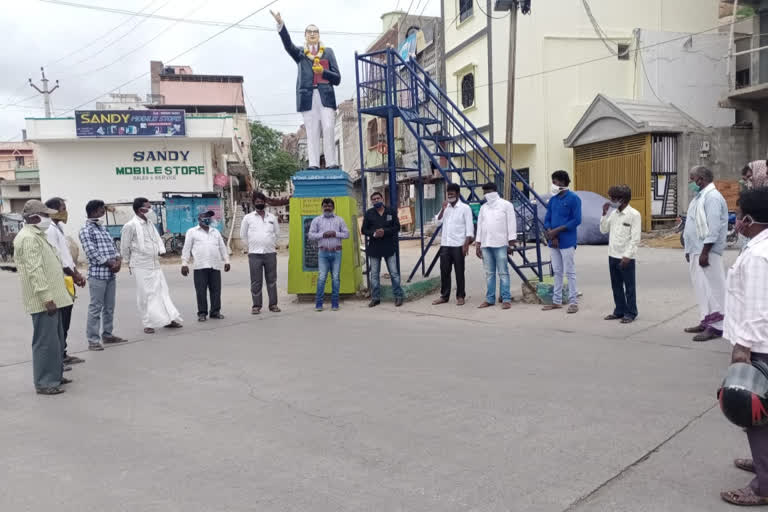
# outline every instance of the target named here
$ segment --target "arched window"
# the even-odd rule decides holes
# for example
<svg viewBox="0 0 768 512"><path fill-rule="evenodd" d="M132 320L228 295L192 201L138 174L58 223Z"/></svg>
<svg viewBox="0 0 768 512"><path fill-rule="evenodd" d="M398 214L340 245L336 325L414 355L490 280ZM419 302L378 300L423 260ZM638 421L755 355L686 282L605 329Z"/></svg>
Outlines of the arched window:
<svg viewBox="0 0 768 512"><path fill-rule="evenodd" d="M464 75L461 79L460 85L461 95L461 104L464 109L474 106L475 102L475 84L474 73L471 72Z"/></svg>

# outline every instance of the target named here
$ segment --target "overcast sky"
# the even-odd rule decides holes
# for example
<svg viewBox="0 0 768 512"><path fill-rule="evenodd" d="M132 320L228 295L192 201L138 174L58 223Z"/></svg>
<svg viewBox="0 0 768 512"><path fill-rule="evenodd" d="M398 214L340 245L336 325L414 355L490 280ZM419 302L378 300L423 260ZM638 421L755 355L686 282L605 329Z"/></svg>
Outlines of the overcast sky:
<svg viewBox="0 0 768 512"><path fill-rule="evenodd" d="M441 0L280 0L242 23L268 27L268 31L232 28L172 63L169 59L196 45L224 28L156 19L75 7L36 0L1 0L0 32L4 38L0 61L0 141L19 140L24 118L43 115L43 99L25 82L31 77L39 84L40 66L45 65L48 79L60 81L60 88L51 95L54 116L73 115L68 110L87 102L81 109L93 108L93 99L105 97L109 91L149 71L149 60L162 60L165 64L190 65L198 74L227 74L244 76L247 112L283 132L295 131L302 119L295 112L295 89L296 65L282 49L269 8L280 12L290 30L301 30L310 22L320 26L322 42L335 50L342 74L342 82L336 92L338 102L355 95L354 52L364 50L381 30L380 14L397 8L438 17ZM53 0L99 7L181 18L232 23L267 4L271 0ZM148 75L120 87L116 92L145 95L150 92L150 80ZM297 44L303 41L301 34L291 34ZM332 34L327 31L345 32L350 34Z"/></svg>

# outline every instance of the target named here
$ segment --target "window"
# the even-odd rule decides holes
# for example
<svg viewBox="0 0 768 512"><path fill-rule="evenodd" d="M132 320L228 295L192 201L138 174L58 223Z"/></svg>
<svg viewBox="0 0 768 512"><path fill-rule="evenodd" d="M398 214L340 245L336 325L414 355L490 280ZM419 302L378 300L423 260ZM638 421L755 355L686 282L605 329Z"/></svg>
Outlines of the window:
<svg viewBox="0 0 768 512"><path fill-rule="evenodd" d="M30 192L30 185L21 185L17 188L19 188L19 192Z"/></svg>
<svg viewBox="0 0 768 512"><path fill-rule="evenodd" d="M18 166L22 166L23 167L25 162L24 157L25 156L16 156L15 159Z"/></svg>
<svg viewBox="0 0 768 512"><path fill-rule="evenodd" d="M459 10L460 12L459 17L459 21L462 22L472 16L473 12L473 8L474 0L459 0Z"/></svg>
<svg viewBox="0 0 768 512"><path fill-rule="evenodd" d="M626 60L626 61L630 60L630 48L628 44L618 44L618 59L621 60Z"/></svg>
<svg viewBox="0 0 768 512"><path fill-rule="evenodd" d="M473 71L463 75L460 81L461 105L463 109L467 109L475 105L475 81Z"/></svg>

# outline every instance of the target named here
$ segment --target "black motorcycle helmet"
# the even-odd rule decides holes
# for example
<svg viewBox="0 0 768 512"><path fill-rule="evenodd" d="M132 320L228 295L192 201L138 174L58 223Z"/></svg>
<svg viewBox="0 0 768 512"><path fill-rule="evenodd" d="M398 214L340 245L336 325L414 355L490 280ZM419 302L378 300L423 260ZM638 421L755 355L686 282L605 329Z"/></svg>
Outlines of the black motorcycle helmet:
<svg viewBox="0 0 768 512"><path fill-rule="evenodd" d="M731 365L718 393L718 398L721 409L727 419L739 427L748 428L768 425L768 365L760 360L750 364L744 363L736 363Z"/></svg>

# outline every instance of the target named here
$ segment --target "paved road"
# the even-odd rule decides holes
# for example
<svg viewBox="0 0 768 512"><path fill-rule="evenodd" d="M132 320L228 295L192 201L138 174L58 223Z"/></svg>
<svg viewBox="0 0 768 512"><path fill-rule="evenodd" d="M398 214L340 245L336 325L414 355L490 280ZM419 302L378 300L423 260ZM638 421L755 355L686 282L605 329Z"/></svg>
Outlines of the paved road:
<svg viewBox="0 0 768 512"><path fill-rule="evenodd" d="M639 270L640 319L629 327L600 320L611 304L604 248L583 247L576 256L583 299L579 315L542 312L536 307L517 303L511 311L475 309L482 300L482 271L477 259L469 265L469 305L432 307L431 296L396 309L388 304L369 311L364 302L346 301L341 312L314 313L309 304L291 303L284 290L286 261L280 258L283 313L250 317L246 265L242 258L224 279L224 321L196 323L192 283L171 266L167 272L173 296L188 321L183 330L143 336L134 304L132 277L120 274L117 331L132 343L84 356L88 361L71 372L76 381L61 397L39 397L32 392L30 359L30 321L19 307L18 284L13 274L0 273L2 336L0 343L0 447L0 509L7 511L201 511L718 511L732 510L718 499L720 489L746 485L750 476L729 466L732 458L748 454L744 433L725 422L715 405L715 391L729 359L726 342L695 345L680 330L696 320L681 251L644 249ZM77 303L70 340L75 350L84 350L85 296Z"/></svg>

